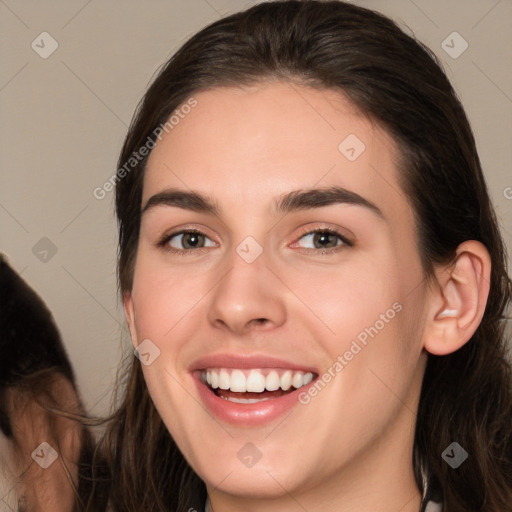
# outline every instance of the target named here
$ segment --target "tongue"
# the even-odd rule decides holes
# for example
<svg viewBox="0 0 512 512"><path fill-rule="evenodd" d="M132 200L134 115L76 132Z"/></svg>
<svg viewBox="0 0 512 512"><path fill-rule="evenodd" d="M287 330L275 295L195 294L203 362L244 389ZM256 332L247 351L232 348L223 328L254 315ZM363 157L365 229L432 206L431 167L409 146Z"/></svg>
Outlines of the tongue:
<svg viewBox="0 0 512 512"><path fill-rule="evenodd" d="M235 398L254 399L273 398L277 398L281 396L290 393L296 389L292 387L287 391L280 389L273 391L264 391L259 393L255 392L233 392L230 390L223 390L219 388L215 389L215 394L220 397L229 398Z"/></svg>

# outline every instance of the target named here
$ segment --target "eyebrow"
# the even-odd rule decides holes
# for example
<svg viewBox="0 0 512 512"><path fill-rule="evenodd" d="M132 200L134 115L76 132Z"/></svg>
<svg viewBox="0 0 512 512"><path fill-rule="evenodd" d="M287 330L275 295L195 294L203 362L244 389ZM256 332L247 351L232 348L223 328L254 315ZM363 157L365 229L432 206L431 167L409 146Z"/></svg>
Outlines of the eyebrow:
<svg viewBox="0 0 512 512"><path fill-rule="evenodd" d="M383 213L376 205L358 194L338 186L333 186L326 188L302 189L289 192L282 196L273 204L275 213L281 213L285 214L289 212L323 207L335 204L349 204L364 207L380 218L385 220ZM221 210L218 204L213 199L197 192L171 188L162 191L150 197L142 209L141 215L158 206L170 206L213 215L220 217Z"/></svg>

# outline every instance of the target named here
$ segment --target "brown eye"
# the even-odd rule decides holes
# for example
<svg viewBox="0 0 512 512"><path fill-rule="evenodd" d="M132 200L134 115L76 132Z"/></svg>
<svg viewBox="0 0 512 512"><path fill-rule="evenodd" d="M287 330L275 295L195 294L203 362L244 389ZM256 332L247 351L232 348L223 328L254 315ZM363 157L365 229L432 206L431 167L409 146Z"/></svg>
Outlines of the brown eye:
<svg viewBox="0 0 512 512"><path fill-rule="evenodd" d="M322 229L324 230L317 230L309 232L302 236L301 236L299 240L306 240L306 242L313 245L313 247L305 247L299 244L302 247L309 249L329 249L344 245L352 245L346 238L336 231L328 230Z"/></svg>
<svg viewBox="0 0 512 512"><path fill-rule="evenodd" d="M200 232L191 230L187 230L172 234L165 238L162 244L173 250L180 251L184 251L194 249L202 249L200 248L215 246L215 243L210 240L206 235Z"/></svg>
<svg viewBox="0 0 512 512"><path fill-rule="evenodd" d="M318 232L313 235L313 240L315 247L322 248L335 247L337 244L337 236L331 233L325 232Z"/></svg>

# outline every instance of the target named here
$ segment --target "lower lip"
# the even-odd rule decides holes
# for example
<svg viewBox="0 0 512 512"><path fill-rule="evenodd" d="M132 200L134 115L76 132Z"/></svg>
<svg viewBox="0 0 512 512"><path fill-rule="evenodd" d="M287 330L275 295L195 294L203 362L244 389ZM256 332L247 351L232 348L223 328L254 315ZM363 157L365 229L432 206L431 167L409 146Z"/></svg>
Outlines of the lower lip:
<svg viewBox="0 0 512 512"><path fill-rule="evenodd" d="M298 395L306 389L306 385L285 395L275 398L255 403L247 404L234 403L219 397L205 384L201 380L197 372L194 372L193 377L199 392L202 401L211 413L224 422L237 425L254 426L266 424L278 418L291 410L294 406L298 404Z"/></svg>

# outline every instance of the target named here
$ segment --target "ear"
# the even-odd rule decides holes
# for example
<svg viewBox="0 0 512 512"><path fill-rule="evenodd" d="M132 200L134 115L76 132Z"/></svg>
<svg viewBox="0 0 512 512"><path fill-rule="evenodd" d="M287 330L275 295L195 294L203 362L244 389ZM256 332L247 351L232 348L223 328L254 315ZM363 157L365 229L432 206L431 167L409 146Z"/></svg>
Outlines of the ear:
<svg viewBox="0 0 512 512"><path fill-rule="evenodd" d="M134 347L137 347L138 344L137 339L135 324L135 314L132 295L131 296L131 292L125 292L123 295L123 305L126 321L128 325L131 337L131 340Z"/></svg>
<svg viewBox="0 0 512 512"><path fill-rule="evenodd" d="M426 328L424 335L424 348L433 355L444 355L454 352L464 345L471 338L478 327L483 317L489 293L491 264L490 256L485 246L477 241L472 240L461 243L457 249L454 261L446 268L436 269L436 282L430 293L429 309Z"/></svg>

